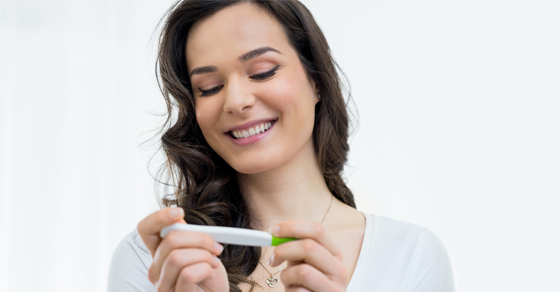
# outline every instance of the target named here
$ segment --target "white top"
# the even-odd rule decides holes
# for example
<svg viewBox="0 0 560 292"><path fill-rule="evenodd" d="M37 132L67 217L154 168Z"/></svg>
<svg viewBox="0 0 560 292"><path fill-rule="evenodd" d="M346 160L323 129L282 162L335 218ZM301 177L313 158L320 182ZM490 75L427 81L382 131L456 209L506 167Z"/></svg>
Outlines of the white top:
<svg viewBox="0 0 560 292"><path fill-rule="evenodd" d="M366 227L359 258L346 292L451 292L456 291L451 261L441 241L428 229L412 224L372 214L364 214L366 218ZM151 256L138 233L136 229L121 241L113 255L110 267L107 292L117 291L121 292L136 291L156 291L154 286L149 280L147 274L152 261Z"/></svg>

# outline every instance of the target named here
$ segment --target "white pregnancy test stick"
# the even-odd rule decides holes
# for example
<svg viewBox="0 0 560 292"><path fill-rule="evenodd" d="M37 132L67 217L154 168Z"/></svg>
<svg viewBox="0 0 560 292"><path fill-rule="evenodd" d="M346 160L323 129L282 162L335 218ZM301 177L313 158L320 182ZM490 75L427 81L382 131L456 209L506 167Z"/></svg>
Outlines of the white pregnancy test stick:
<svg viewBox="0 0 560 292"><path fill-rule="evenodd" d="M160 235L163 239L170 231L177 230L181 230L208 233L215 241L229 244L251 246L276 246L282 243L294 240L297 238L279 238L274 236L267 232L255 230L240 228L213 226L196 225L192 224L176 223L175 224L165 227L161 230Z"/></svg>

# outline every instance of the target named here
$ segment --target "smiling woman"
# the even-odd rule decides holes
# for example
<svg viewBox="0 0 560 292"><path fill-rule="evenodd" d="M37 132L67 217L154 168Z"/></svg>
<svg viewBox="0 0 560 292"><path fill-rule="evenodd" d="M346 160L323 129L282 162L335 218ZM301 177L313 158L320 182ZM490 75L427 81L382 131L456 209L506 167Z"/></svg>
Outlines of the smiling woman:
<svg viewBox="0 0 560 292"><path fill-rule="evenodd" d="M187 0L178 2L170 11L160 40L159 67L162 91L168 105L169 113L162 141L175 192L163 200L165 208L146 217L131 234L124 239L113 256L109 281L109 291L250 291L254 290L289 291L454 291L453 276L447 253L437 238L425 228L357 211L353 196L341 176L348 153L348 115L339 77L324 36L308 10L298 1L217 1ZM275 236L299 238L275 247L256 247L218 244L209 234L190 231L171 231L163 240L159 235L162 228L177 222L193 224L268 230ZM176 110L177 120L170 119Z"/></svg>
<svg viewBox="0 0 560 292"><path fill-rule="evenodd" d="M233 168L243 174L253 174L277 168L287 163L295 156L314 158L311 135L314 123L314 109L317 102L318 89L312 79L308 78L296 52L285 38L281 25L261 8L246 4L219 11L204 21L196 24L191 28L187 41L186 52L188 67L207 68L209 63L216 70L202 74L190 74L196 108L197 120L205 139L213 150ZM233 136L232 131L236 131L237 139ZM269 129L264 132L264 127L269 125ZM259 133L262 125L263 132ZM255 127L259 128L258 135Z"/></svg>

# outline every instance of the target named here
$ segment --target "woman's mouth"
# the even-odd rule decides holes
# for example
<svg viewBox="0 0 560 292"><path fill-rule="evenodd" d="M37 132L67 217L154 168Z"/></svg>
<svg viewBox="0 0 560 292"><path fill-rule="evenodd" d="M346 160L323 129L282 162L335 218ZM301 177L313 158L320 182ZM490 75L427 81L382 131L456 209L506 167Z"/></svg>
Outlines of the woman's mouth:
<svg viewBox="0 0 560 292"><path fill-rule="evenodd" d="M276 121L277 120L273 120L273 121L264 122L246 129L242 129L234 130L229 132L232 137L237 140L238 139L248 138L265 132L269 130Z"/></svg>

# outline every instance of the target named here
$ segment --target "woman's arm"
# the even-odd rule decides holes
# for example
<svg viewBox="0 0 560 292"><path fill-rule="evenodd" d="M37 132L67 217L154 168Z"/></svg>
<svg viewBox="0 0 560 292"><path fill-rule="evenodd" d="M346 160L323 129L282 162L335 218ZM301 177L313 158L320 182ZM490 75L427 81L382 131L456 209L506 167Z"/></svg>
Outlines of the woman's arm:
<svg viewBox="0 0 560 292"><path fill-rule="evenodd" d="M427 229L424 229L421 234L418 240L418 247L420 251L418 255L417 266L413 278L411 279L408 291L413 292L429 292L433 291L450 292L456 291L454 276L451 260L444 246L434 233Z"/></svg>
<svg viewBox="0 0 560 292"><path fill-rule="evenodd" d="M156 291L154 285L148 280L148 269L152 261L151 255L138 234L136 229L123 239L119 244L113 254L110 267L107 290L108 292L131 291L136 291L149 292Z"/></svg>

